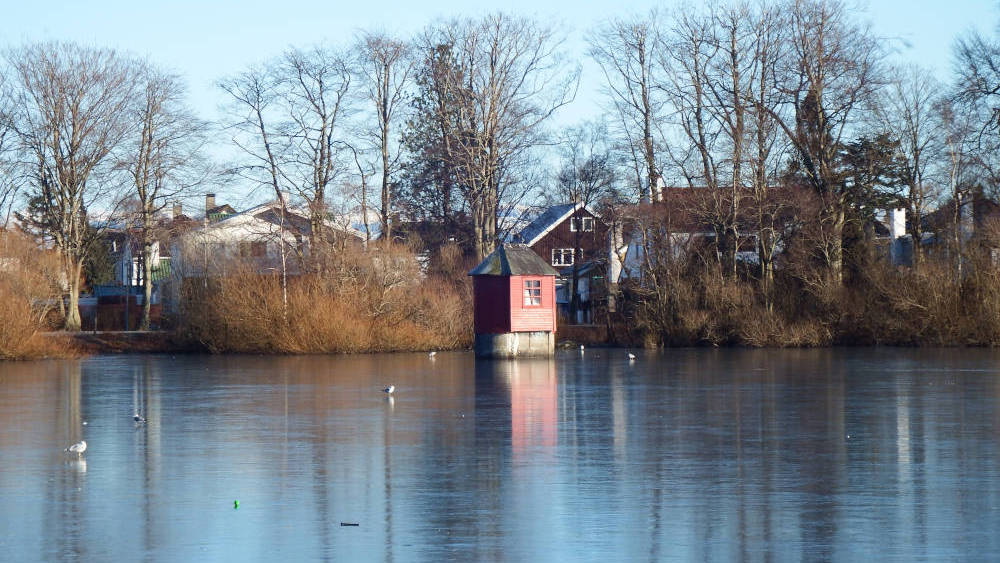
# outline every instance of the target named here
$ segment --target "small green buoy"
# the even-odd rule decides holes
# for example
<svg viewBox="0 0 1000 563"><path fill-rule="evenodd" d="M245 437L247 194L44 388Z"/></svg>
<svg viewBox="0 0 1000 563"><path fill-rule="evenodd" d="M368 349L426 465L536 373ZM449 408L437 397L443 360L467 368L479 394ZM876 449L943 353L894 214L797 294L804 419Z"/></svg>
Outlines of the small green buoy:
<svg viewBox="0 0 1000 563"><path fill-rule="evenodd" d="M239 507L239 500L234 500L234 509L238 509Z"/></svg>

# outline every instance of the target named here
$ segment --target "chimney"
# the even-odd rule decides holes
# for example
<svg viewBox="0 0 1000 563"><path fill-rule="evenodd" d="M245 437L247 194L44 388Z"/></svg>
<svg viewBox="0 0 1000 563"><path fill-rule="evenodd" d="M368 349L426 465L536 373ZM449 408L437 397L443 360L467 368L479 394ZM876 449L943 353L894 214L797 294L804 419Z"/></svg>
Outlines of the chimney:
<svg viewBox="0 0 1000 563"><path fill-rule="evenodd" d="M906 210L902 208L898 208L889 210L889 223L890 239L889 243L890 257L890 262L894 265L898 265L903 264L904 260L903 237L906 237Z"/></svg>
<svg viewBox="0 0 1000 563"><path fill-rule="evenodd" d="M175 220L179 219L182 214L182 204L179 202L174 202L172 210L172 218Z"/></svg>
<svg viewBox="0 0 1000 563"><path fill-rule="evenodd" d="M906 210L902 208L898 208L890 210L890 220L889 224L890 236L893 241L906 235Z"/></svg>
<svg viewBox="0 0 1000 563"><path fill-rule="evenodd" d="M215 193L207 193L205 197L205 212L207 217L209 210L216 206L215 199Z"/></svg>

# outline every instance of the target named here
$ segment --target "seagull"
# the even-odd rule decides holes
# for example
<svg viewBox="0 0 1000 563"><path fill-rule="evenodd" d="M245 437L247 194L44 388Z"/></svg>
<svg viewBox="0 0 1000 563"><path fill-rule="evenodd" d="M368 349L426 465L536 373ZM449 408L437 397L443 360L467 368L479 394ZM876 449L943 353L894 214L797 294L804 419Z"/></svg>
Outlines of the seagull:
<svg viewBox="0 0 1000 563"><path fill-rule="evenodd" d="M636 358L635 354L631 353L628 353L628 357L629 361L634 361Z"/></svg>
<svg viewBox="0 0 1000 563"><path fill-rule="evenodd" d="M140 415L136 411L133 416L133 419L135 423L140 424L146 423L146 419Z"/></svg>
<svg viewBox="0 0 1000 563"><path fill-rule="evenodd" d="M382 390L384 392L391 395L394 391L395 390L395 386L391 384Z"/></svg>
<svg viewBox="0 0 1000 563"><path fill-rule="evenodd" d="M435 357L437 352L436 351L432 351L428 353L428 357L433 358Z"/></svg>
<svg viewBox="0 0 1000 563"><path fill-rule="evenodd" d="M581 354L584 353L585 349L585 346L581 344L580 346L580 350Z"/></svg>
<svg viewBox="0 0 1000 563"><path fill-rule="evenodd" d="M87 448L87 443L82 440L78 442L64 449L64 451L72 453L76 453L79 458Z"/></svg>

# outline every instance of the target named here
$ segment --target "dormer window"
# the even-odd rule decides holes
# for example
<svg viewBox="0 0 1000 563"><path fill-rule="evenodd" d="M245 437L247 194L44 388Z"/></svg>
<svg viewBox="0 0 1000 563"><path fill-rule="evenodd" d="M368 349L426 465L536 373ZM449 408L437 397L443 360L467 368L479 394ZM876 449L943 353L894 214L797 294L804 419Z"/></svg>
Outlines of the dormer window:
<svg viewBox="0 0 1000 563"><path fill-rule="evenodd" d="M594 228L594 221L593 217L572 217L570 221L570 232L593 232Z"/></svg>

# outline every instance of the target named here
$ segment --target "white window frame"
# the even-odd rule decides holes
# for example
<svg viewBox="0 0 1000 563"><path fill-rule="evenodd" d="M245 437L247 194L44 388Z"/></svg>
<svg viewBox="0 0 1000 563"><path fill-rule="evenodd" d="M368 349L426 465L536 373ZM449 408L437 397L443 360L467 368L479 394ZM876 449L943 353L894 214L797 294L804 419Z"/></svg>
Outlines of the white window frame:
<svg viewBox="0 0 1000 563"><path fill-rule="evenodd" d="M572 266L574 262L574 249L570 248L552 248L551 264L554 266ZM567 253L569 258L567 262L566 258Z"/></svg>
<svg viewBox="0 0 1000 563"><path fill-rule="evenodd" d="M541 279L526 279L523 283L523 307L539 307L542 305L541 286Z"/></svg>
<svg viewBox="0 0 1000 563"><path fill-rule="evenodd" d="M570 224L570 232L576 232L579 230L582 232L593 232L594 228L594 217L583 216L581 217L571 217ZM579 227L582 226L582 229Z"/></svg>

